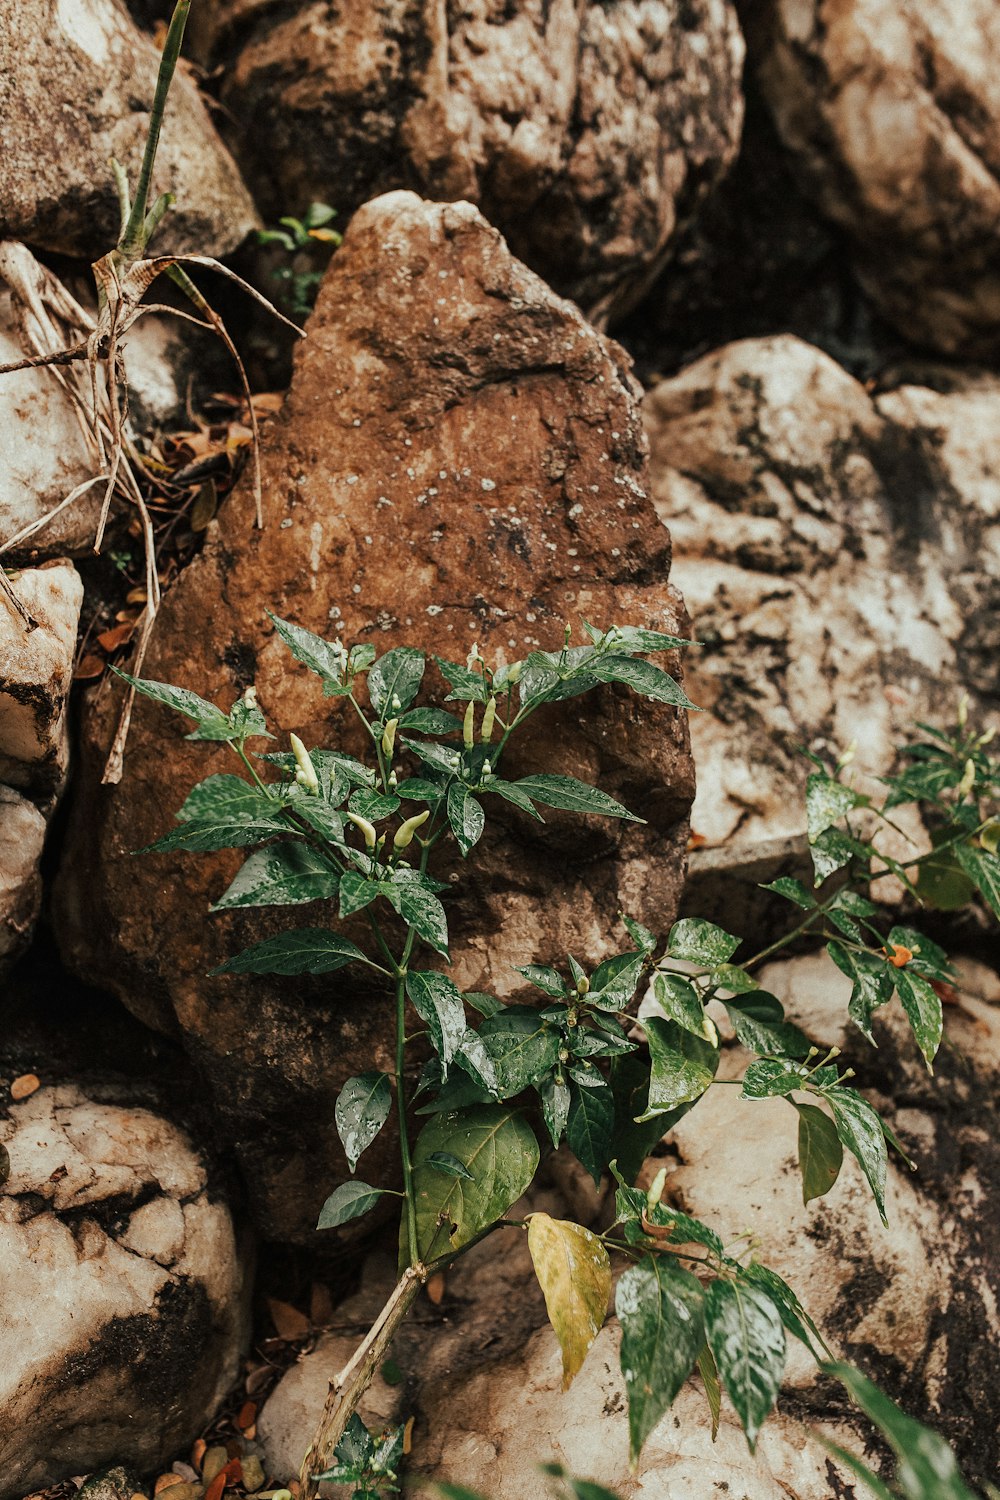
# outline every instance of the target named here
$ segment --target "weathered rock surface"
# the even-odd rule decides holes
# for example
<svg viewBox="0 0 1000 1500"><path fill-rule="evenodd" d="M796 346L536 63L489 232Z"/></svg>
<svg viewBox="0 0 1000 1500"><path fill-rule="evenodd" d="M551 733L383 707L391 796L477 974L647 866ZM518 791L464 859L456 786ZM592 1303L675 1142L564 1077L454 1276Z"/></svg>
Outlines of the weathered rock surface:
<svg viewBox="0 0 1000 1500"><path fill-rule="evenodd" d="M45 819L33 803L9 787L0 785L0 974L4 971L25 943L36 921L40 907L42 890L39 869L46 827Z"/></svg>
<svg viewBox="0 0 1000 1500"><path fill-rule="evenodd" d="M752 66L801 180L826 215L849 233L858 274L882 311L905 337L949 354L995 356L1000 334L1000 252L995 231L1000 205L1000 89L994 61L1000 40L1000 16L990 0L970 0L957 10L945 0L925 0L918 6L899 7L890 0L853 0L834 6L813 0L770 0L743 6Z"/></svg>
<svg viewBox="0 0 1000 1500"><path fill-rule="evenodd" d="M655 502L674 539L675 571L704 648L689 658L689 693L708 712L691 717L699 786L692 823L709 845L730 845L734 860L766 840L803 833L806 763L796 747L833 750L857 740L857 765L872 775L885 773L916 718L949 724L963 686L973 695L974 713L995 711L1000 696L998 586L1000 573L999 384L993 377L931 369L897 372L892 388L874 396L825 354L791 337L732 343L653 389L646 406Z"/></svg>
<svg viewBox="0 0 1000 1500"><path fill-rule="evenodd" d="M75 1086L43 1087L22 1103L9 1105L0 1123L0 1136L10 1156L10 1178L0 1193L0 1281L5 1358L0 1383L5 1420L0 1437L0 1497L12 1497L117 1460L148 1471L192 1439L237 1374L247 1328L247 1292L228 1209L209 1192L204 1164L180 1130L147 1110L100 1103Z"/></svg>
<svg viewBox="0 0 1000 1500"><path fill-rule="evenodd" d="M66 704L71 680L83 586L71 562L56 561L17 573L12 585L21 602L38 623L35 629L27 630L7 602L0 600L0 780L27 793L44 807L51 807L62 788L68 759Z"/></svg>
<svg viewBox="0 0 1000 1500"><path fill-rule="evenodd" d="M0 38L0 138L4 143L4 167L0 190L0 238L21 239L36 247L93 260L108 251L117 240L119 220L117 194L108 161L114 156L126 169L134 186L146 136L159 58L152 41L137 28L119 0L21 0L5 6ZM177 205L157 231L157 250L220 255L235 249L257 223L252 201L194 86L181 67L173 81L157 158L154 191L176 193Z"/></svg>
<svg viewBox="0 0 1000 1500"><path fill-rule="evenodd" d="M286 406L264 454L265 527L256 532L249 489L231 499L207 548L164 602L144 672L231 701L251 680L278 730L296 729L309 744L352 741L355 730L306 672L293 666L264 609L326 634L389 646L413 642L460 661L477 638L484 653L509 660L562 641L564 620L681 627L681 605L669 585L669 539L647 496L643 435L624 356L512 257L498 234L468 204L432 206L402 192L378 200L358 214L324 284ZM349 1075L388 1063L387 1000L358 981L296 983L206 978L206 970L251 940L290 924L275 912L208 918L205 911L239 863L238 856L133 859L130 853L160 834L194 782L225 765L224 753L188 745L179 720L138 703L121 788L97 788L100 763L116 716L116 692L95 694L86 718L87 759L63 876L59 930L71 965L114 991L149 1024L181 1031L241 1157L260 1221L273 1236L308 1235L322 1199L345 1170L331 1127L336 1094ZM659 930L672 919L680 886L692 783L686 724L676 711L612 691L547 712L525 764L568 772L602 784L650 822L643 828L555 819L536 835L517 814L476 852L466 904L451 904L455 979L466 987L512 989L511 966L567 951L607 952L622 907Z"/></svg>
<svg viewBox="0 0 1000 1500"><path fill-rule="evenodd" d="M515 253L598 318L612 315L638 294L662 260L679 224L689 218L735 154L740 134L742 42L730 0L615 0L605 3L476 0L463 6L395 0L376 6L357 0L336 7L223 0L202 15L200 39L205 58L224 67L223 101L235 120L231 143L271 215L299 211L317 197L348 213L379 191L412 186L436 199L472 199L505 234Z"/></svg>

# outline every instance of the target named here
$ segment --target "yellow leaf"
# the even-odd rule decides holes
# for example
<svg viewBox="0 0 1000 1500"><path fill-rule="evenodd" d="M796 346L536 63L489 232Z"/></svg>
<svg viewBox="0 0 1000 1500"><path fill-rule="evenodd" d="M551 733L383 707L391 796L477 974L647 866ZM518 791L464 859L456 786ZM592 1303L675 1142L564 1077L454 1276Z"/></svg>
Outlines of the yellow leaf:
<svg viewBox="0 0 1000 1500"><path fill-rule="evenodd" d="M555 1220L545 1213L535 1213L529 1218L528 1243L533 1265L544 1295L548 1316L561 1347L563 1359L563 1388L568 1388L605 1320L611 1287L611 1268L607 1251L599 1238L582 1226L568 1221Z"/></svg>

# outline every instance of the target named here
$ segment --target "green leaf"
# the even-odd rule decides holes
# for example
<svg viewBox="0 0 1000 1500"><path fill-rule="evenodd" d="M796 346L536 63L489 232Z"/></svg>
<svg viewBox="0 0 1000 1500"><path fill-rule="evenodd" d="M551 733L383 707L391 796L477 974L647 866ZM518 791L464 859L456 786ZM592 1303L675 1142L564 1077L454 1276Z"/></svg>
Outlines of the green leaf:
<svg viewBox="0 0 1000 1500"><path fill-rule="evenodd" d="M382 892L402 917L431 948L448 958L448 935L446 915L441 903L433 893L424 886L414 882L398 879L403 872L396 871L396 884L381 886Z"/></svg>
<svg viewBox="0 0 1000 1500"><path fill-rule="evenodd" d="M206 852L229 848L240 848L269 840L292 831L288 821L272 799L260 794L256 812L216 815L188 819L139 852L143 853L179 850L191 852Z"/></svg>
<svg viewBox="0 0 1000 1500"><path fill-rule="evenodd" d="M895 1452L898 1462L896 1480L908 1500L976 1500L961 1475L953 1452L939 1435L907 1415L856 1368L843 1363L830 1363L822 1367L825 1373L840 1381L852 1398L878 1428Z"/></svg>
<svg viewBox="0 0 1000 1500"><path fill-rule="evenodd" d="M810 851L814 869L815 883L818 887L831 875L848 864L853 857L865 853L866 847L853 837L835 828L831 828L819 836L811 845Z"/></svg>
<svg viewBox="0 0 1000 1500"><path fill-rule="evenodd" d="M959 910L969 904L977 889L975 882L967 875L957 859L957 845L933 853L921 860L917 870L916 889L921 900L934 908L944 911ZM949 828L940 831L950 836L954 831ZM933 830L932 840L939 831Z"/></svg>
<svg viewBox="0 0 1000 1500"><path fill-rule="evenodd" d="M605 632L600 632L584 621L584 627L595 645L605 644L616 647L623 651L650 653L677 649L698 643L669 634L632 626L612 626Z"/></svg>
<svg viewBox="0 0 1000 1500"><path fill-rule="evenodd" d="M837 967L851 979L853 987L847 1013L868 1040L874 1043L871 1028L872 1014L892 997L893 979L886 961L869 953L861 953L846 948L835 939L827 943L827 952Z"/></svg>
<svg viewBox="0 0 1000 1500"><path fill-rule="evenodd" d="M340 877L317 851L301 843L272 844L252 854L243 865L224 894L209 910L216 911L252 906L305 904L318 899L327 899L337 894Z"/></svg>
<svg viewBox="0 0 1000 1500"><path fill-rule="evenodd" d="M616 1290L616 1311L621 1327L620 1362L627 1392L631 1459L636 1463L647 1437L670 1406L694 1367L705 1338L703 1289L697 1279L667 1256L646 1256L623 1273Z"/></svg>
<svg viewBox="0 0 1000 1500"><path fill-rule="evenodd" d="M741 1278L762 1288L774 1304L787 1331L799 1340L818 1361L821 1351L829 1352L828 1347L814 1321L805 1310L794 1291L777 1273L754 1260L741 1270Z"/></svg>
<svg viewBox="0 0 1000 1500"><path fill-rule="evenodd" d="M544 1021L536 1010L529 1007L507 1006L486 1019L479 1030L479 1037L494 1066L500 1098L510 1098L540 1081L555 1065L558 1059L560 1040L559 1032Z"/></svg>
<svg viewBox="0 0 1000 1500"><path fill-rule="evenodd" d="M716 1440L720 1422L722 1393L717 1368L710 1347L705 1343L700 1351L697 1362L698 1370L705 1388L711 1419L711 1437L714 1444Z"/></svg>
<svg viewBox="0 0 1000 1500"><path fill-rule="evenodd" d="M784 1010L777 998L766 991L754 990L747 993L735 995L723 1002L739 1041L748 1049L756 1053L801 1058L807 1056L811 1044L800 1028L784 1020Z"/></svg>
<svg viewBox="0 0 1000 1500"><path fill-rule="evenodd" d="M887 941L889 946L895 945L906 946L914 955L906 966L908 972L915 972L927 978L949 981L954 981L954 971L943 949L920 932L907 926L897 925L890 930Z"/></svg>
<svg viewBox="0 0 1000 1500"><path fill-rule="evenodd" d="M530 1184L539 1163L538 1147L531 1129L515 1111L496 1105L484 1105L432 1117L417 1138L413 1158L415 1199L419 1254L426 1261L460 1248L503 1215ZM454 1156L472 1175L471 1179L447 1178L427 1164L429 1156L442 1152Z"/></svg>
<svg viewBox="0 0 1000 1500"><path fill-rule="evenodd" d="M425 668L425 658L421 652L411 647L396 647L374 662L368 673L368 690L373 709L382 718L394 717L410 706L419 691Z"/></svg>
<svg viewBox="0 0 1000 1500"><path fill-rule="evenodd" d="M433 804L439 802L444 793L443 785L422 777L411 777L398 784L396 794L403 800L425 801Z"/></svg>
<svg viewBox="0 0 1000 1500"><path fill-rule="evenodd" d="M975 885L983 899L994 915L1000 918L1000 857L968 843L961 843L955 846L955 856L962 870Z"/></svg>
<svg viewBox="0 0 1000 1500"><path fill-rule="evenodd" d="M435 971L409 971L405 983L407 996L422 1019L427 1023L432 1043L441 1061L443 1079L447 1077L448 1068L465 1037L467 1026L465 1012L460 991L447 976Z"/></svg>
<svg viewBox="0 0 1000 1500"><path fill-rule="evenodd" d="M850 787L823 774L812 774L807 779L806 794L807 836L811 844L858 805L858 794Z"/></svg>
<svg viewBox="0 0 1000 1500"><path fill-rule="evenodd" d="M236 737L227 715L215 706L192 691L161 682L138 678L112 668L117 675L127 682L140 694L192 719L198 727L199 737L222 740L227 740Z"/></svg>
<svg viewBox="0 0 1000 1500"><path fill-rule="evenodd" d="M773 882L761 885L761 889L774 892L804 909L811 909L817 905L815 897L801 881L791 877L780 877Z"/></svg>
<svg viewBox="0 0 1000 1500"><path fill-rule="evenodd" d="M399 719L399 727L403 729L414 730L420 733L441 734L453 734L462 730L462 719L441 709L429 707L413 709L403 714Z"/></svg>
<svg viewBox="0 0 1000 1500"><path fill-rule="evenodd" d="M651 1065L647 1117L658 1115L699 1098L712 1083L718 1066L718 1053L711 1045L672 1022L650 1016L643 1021L650 1049Z"/></svg>
<svg viewBox="0 0 1000 1500"><path fill-rule="evenodd" d="M302 928L280 933L241 952L209 972L213 974L234 973L281 974L286 976L334 972L353 961L370 962L357 945L323 928Z"/></svg>
<svg viewBox="0 0 1000 1500"><path fill-rule="evenodd" d="M495 996L479 992L466 992L464 997L467 1004L478 1013L484 1016L491 1016L504 1008L502 1003Z"/></svg>
<svg viewBox="0 0 1000 1500"><path fill-rule="evenodd" d="M569 1086L565 1080L553 1074L549 1074L539 1082L538 1089L544 1122L554 1147L558 1147L566 1131L571 1097Z"/></svg>
<svg viewBox="0 0 1000 1500"><path fill-rule="evenodd" d="M721 964L714 968L710 976L710 981L713 986L736 995L756 992L759 988L759 981L740 966L729 964ZM782 1018L784 1013L779 1005Z"/></svg>
<svg viewBox="0 0 1000 1500"><path fill-rule="evenodd" d="M466 1031L455 1055L455 1062L484 1090L487 1097L499 1098L500 1093L499 1082L493 1062L477 1031L469 1027ZM471 998L466 996L467 1002Z"/></svg>
<svg viewBox="0 0 1000 1500"><path fill-rule="evenodd" d="M563 1389L567 1389L582 1365L588 1351L604 1324L611 1288L611 1267L607 1251L599 1238L579 1224L556 1219L542 1212L531 1214L528 1224L528 1246L535 1272L543 1293L549 1319L562 1351Z"/></svg>
<svg viewBox="0 0 1000 1500"><path fill-rule="evenodd" d="M843 1149L835 1124L824 1111L813 1105L792 1101L799 1115L798 1138L798 1157L803 1189L803 1203L806 1207L811 1200L825 1195L834 1185L841 1169L843 1158Z"/></svg>
<svg viewBox="0 0 1000 1500"><path fill-rule="evenodd" d="M646 961L642 952L627 952L608 959L599 964L590 977L590 989L583 998L584 1003L600 1010L614 1012L624 1009L633 999Z"/></svg>
<svg viewBox="0 0 1000 1500"><path fill-rule="evenodd" d="M384 889L379 882L371 880L352 871L348 871L342 876L339 891L339 916L344 918L368 906Z"/></svg>
<svg viewBox="0 0 1000 1500"><path fill-rule="evenodd" d="M591 813L641 823L646 821L631 813L615 800L597 788L569 776L539 774L517 780L514 786L534 800L547 806L585 813Z"/></svg>
<svg viewBox="0 0 1000 1500"><path fill-rule="evenodd" d="M397 795L386 795L367 788L359 788L351 794L348 804L350 811L374 823L389 817L399 810L400 800Z"/></svg>
<svg viewBox="0 0 1000 1500"><path fill-rule="evenodd" d="M609 1155L615 1116L614 1098L610 1088L602 1081L595 1086L581 1086L575 1076L569 1086L570 1096L566 1135L568 1145L598 1186Z"/></svg>
<svg viewBox="0 0 1000 1500"><path fill-rule="evenodd" d="M473 1175L466 1166L450 1153L444 1152L434 1152L427 1157L427 1165L446 1176L463 1178L467 1180L474 1181Z"/></svg>
<svg viewBox="0 0 1000 1500"><path fill-rule="evenodd" d="M456 781L451 784L448 790L446 803L448 822L464 858L482 836L485 826L485 817L482 807L467 785Z"/></svg>
<svg viewBox="0 0 1000 1500"><path fill-rule="evenodd" d="M895 972L895 987L910 1023L913 1033L929 1071L933 1072L932 1063L941 1041L943 1030L943 1013L941 1000L928 980L908 966Z"/></svg>
<svg viewBox="0 0 1000 1500"><path fill-rule="evenodd" d="M696 918L684 918L674 924L668 938L667 951L671 958L713 968L718 965L726 963L740 945L741 940L712 923Z"/></svg>
<svg viewBox="0 0 1000 1500"><path fill-rule="evenodd" d="M352 1174L359 1158L379 1133L390 1113L392 1097L388 1075L381 1072L371 1071L348 1079L341 1090L335 1105L335 1122Z"/></svg>
<svg viewBox="0 0 1000 1500"><path fill-rule="evenodd" d="M586 671L599 682L625 684L647 699L687 709L696 708L676 680L657 666L647 661L623 655L609 654L598 656L587 662Z"/></svg>
<svg viewBox="0 0 1000 1500"><path fill-rule="evenodd" d="M543 818L527 795L518 789L517 785L498 778L493 777L484 790L500 795L503 799L527 813L536 821L544 822Z"/></svg>
<svg viewBox="0 0 1000 1500"><path fill-rule="evenodd" d="M446 701L471 701L485 703L490 695L482 673L473 671L465 666L435 656L434 660L452 690L448 695Z"/></svg>
<svg viewBox="0 0 1000 1500"><path fill-rule="evenodd" d="M714 1035L703 1004L693 985L687 980L676 974L656 972L652 984L653 996L667 1017L688 1032L712 1042Z"/></svg>
<svg viewBox="0 0 1000 1500"><path fill-rule="evenodd" d="M741 1421L752 1453L755 1449L759 1430L777 1398L784 1369L786 1346L782 1320L773 1300L763 1289L751 1283L719 1279L710 1285L705 1295L705 1323L707 1340L714 1356L721 1380Z"/></svg>
<svg viewBox="0 0 1000 1500"><path fill-rule="evenodd" d="M885 1190L887 1170L887 1151L885 1138L880 1119L872 1107L855 1090L840 1087L824 1092L833 1111L838 1135L843 1145L855 1156L871 1188L883 1223L887 1225L885 1209Z"/></svg>
<svg viewBox="0 0 1000 1500"><path fill-rule="evenodd" d="M565 981L554 968L536 965L521 966L514 969L528 980L530 984L537 988L547 995L554 998L565 998L569 992Z"/></svg>
<svg viewBox="0 0 1000 1500"><path fill-rule="evenodd" d="M963 774L963 765L950 759L939 758L920 762L891 777L880 778L890 789L884 805L887 811L897 806L916 801L937 801L943 791L958 784Z"/></svg>
<svg viewBox="0 0 1000 1500"><path fill-rule="evenodd" d="M263 811L274 811L275 796L280 794L277 785L264 794L257 786L233 774L214 774L193 787L176 816L180 822L211 820L235 820L256 815Z"/></svg>
<svg viewBox="0 0 1000 1500"><path fill-rule="evenodd" d="M341 1185L328 1197L321 1210L317 1224L317 1229L339 1226L368 1213L385 1194L382 1190L355 1179Z"/></svg>
<svg viewBox="0 0 1000 1500"><path fill-rule="evenodd" d="M638 949L645 955L650 955L656 947L656 938L650 930L624 913L620 916L626 930Z"/></svg>
<svg viewBox="0 0 1000 1500"><path fill-rule="evenodd" d="M279 636L297 660L322 679L326 696L335 696L347 691L343 681L345 659L342 647L338 647L312 632L291 622L285 621L268 611Z"/></svg>
<svg viewBox="0 0 1000 1500"><path fill-rule="evenodd" d="M745 1099L760 1099L787 1095L794 1089L803 1087L807 1076L807 1068L788 1062L769 1059L759 1059L749 1063L744 1076L741 1097Z"/></svg>

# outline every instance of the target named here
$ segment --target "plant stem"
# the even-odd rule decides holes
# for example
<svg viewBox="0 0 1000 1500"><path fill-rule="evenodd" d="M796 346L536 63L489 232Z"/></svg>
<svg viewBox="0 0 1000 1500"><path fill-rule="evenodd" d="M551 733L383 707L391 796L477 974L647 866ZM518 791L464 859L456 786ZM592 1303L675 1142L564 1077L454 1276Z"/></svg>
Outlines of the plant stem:
<svg viewBox="0 0 1000 1500"><path fill-rule="evenodd" d="M313 1476L329 1466L349 1420L383 1360L396 1332L412 1305L426 1276L425 1268L416 1264L405 1271L379 1316L348 1363L332 1381L319 1425L303 1460L300 1472L301 1500L315 1500L319 1485Z"/></svg>
<svg viewBox="0 0 1000 1500"><path fill-rule="evenodd" d="M145 223L149 190L167 98L181 48L191 0L177 0L170 23L162 52L143 159L129 218L117 248L125 258L131 259L145 251L147 236Z"/></svg>
<svg viewBox="0 0 1000 1500"><path fill-rule="evenodd" d="M405 974L399 973L396 983L396 1094L399 1129L400 1153L406 1205L407 1244L409 1264L412 1269L418 1262L418 1242L412 1164L409 1147L404 1076L405 1056L405 1007L406 1003L405 984Z"/></svg>

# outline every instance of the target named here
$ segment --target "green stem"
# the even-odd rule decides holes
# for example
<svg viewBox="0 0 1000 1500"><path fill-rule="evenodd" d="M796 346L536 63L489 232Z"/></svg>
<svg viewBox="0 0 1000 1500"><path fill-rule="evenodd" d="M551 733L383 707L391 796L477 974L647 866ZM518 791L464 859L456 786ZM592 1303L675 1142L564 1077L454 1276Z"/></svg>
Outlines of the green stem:
<svg viewBox="0 0 1000 1500"><path fill-rule="evenodd" d="M163 47L141 169L128 221L118 247L124 257L131 260L146 250L145 222L150 185L167 98L180 53L191 0L177 0Z"/></svg>
<svg viewBox="0 0 1000 1500"><path fill-rule="evenodd" d="M776 940L743 963L740 967L747 969L757 965L774 953L785 947L806 931L817 916L824 915L828 906L824 903L811 909L799 924L786 935Z"/></svg>
<svg viewBox="0 0 1000 1500"><path fill-rule="evenodd" d="M405 974L400 971L396 983L396 1077L400 1151L406 1206L407 1239L409 1264L412 1268L418 1264L418 1241L412 1163L409 1146L404 1075L406 1038L405 1033Z"/></svg>

